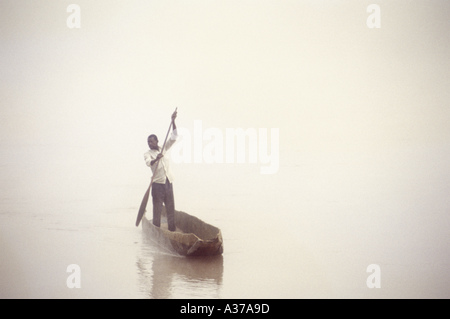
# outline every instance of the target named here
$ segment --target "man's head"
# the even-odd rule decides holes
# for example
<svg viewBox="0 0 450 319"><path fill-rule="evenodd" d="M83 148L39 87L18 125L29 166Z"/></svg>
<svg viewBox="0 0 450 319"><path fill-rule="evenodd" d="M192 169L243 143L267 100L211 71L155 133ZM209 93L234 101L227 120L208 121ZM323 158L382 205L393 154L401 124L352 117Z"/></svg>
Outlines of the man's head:
<svg viewBox="0 0 450 319"><path fill-rule="evenodd" d="M158 143L158 139L156 135L152 134L148 137L147 141L150 148L150 149L159 150Z"/></svg>

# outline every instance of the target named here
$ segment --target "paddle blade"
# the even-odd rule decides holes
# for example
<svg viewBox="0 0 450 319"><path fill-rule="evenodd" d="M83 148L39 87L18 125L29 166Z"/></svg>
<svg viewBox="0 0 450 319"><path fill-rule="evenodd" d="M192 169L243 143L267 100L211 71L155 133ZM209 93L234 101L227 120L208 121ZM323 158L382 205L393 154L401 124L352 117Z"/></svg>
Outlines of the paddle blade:
<svg viewBox="0 0 450 319"><path fill-rule="evenodd" d="M136 227L139 226L141 220L145 212L149 197L149 196L151 185L150 185L145 194L141 203L137 217L136 222Z"/></svg>

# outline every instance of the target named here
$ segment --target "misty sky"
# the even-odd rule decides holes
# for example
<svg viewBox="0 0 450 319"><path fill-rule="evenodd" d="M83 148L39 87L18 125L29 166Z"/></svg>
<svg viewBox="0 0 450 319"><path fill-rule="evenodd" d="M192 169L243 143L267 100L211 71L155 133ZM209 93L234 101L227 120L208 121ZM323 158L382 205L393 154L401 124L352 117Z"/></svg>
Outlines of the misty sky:
<svg viewBox="0 0 450 319"><path fill-rule="evenodd" d="M366 24L369 1L79 1L81 29L67 27L69 1L0 1L0 46L1 144L6 147L26 146L30 152L19 153L3 148L6 158L30 172L16 173L30 176L37 172L56 181L48 182L52 188L63 177L72 181L73 192L80 192L78 185L104 184L121 172L129 181L147 183L148 173L141 157L147 148L146 137L155 132L162 142L174 108L178 107L177 125L193 132L194 121L201 121L203 129L214 128L225 132L227 128L279 128L279 166L300 165L305 156L327 161L321 168L322 179L315 178L308 183L326 183L340 159L373 161L379 170L392 169L411 155L403 150L447 146L450 138L449 114L450 6L447 1L378 1L381 11L381 28L369 29ZM446 169L445 160L449 155L445 148L438 152L440 159L426 159L429 166L422 171ZM17 191L29 184L25 178L17 187ZM176 174L187 183L190 179ZM277 175L280 184L284 175Z"/></svg>
<svg viewBox="0 0 450 319"><path fill-rule="evenodd" d="M449 92L449 4L445 1L381 1L381 29L369 29L366 25L368 1L94 1L78 1L81 11L81 29L69 29L66 24L68 1L36 1L2 1L0 33L2 118L1 142L46 144L56 142L116 146L137 143L145 149L145 138L151 129L161 134L165 131L174 107L179 107L179 122L190 129L195 119L201 119L206 127L279 127L281 137L293 138L302 149L329 147L348 148L403 142L406 138L425 142L448 140Z"/></svg>
<svg viewBox="0 0 450 319"><path fill-rule="evenodd" d="M273 175L259 175L260 165L173 165L176 177L178 207L202 214L219 205L222 220L235 221L244 217L259 222L259 227L275 221L294 238L331 251L355 245L364 252L358 256L348 249L349 256L365 259L365 249L372 259L380 252L426 268L433 261L443 270L448 264L448 190L450 186L450 2L446 0L341 0L168 0L160 1L138 0L0 0L0 202L5 214L30 213L45 221L48 217L85 215L100 218L99 211L119 210L133 214L129 227L134 227L134 215L150 181L150 172L143 159L149 133L158 134L161 145L173 111L178 106L178 126L195 134L194 124L202 122L202 129L225 133L229 128L277 129L279 133L279 170ZM381 8L381 28L369 29L367 7L374 2ZM79 4L81 28L69 28L67 7L72 3ZM446 293L448 273L436 271L431 274ZM427 282L428 277L408 273L399 268L408 282L413 277ZM1 234L17 228L6 223ZM327 258L323 263L339 270ZM255 215L242 216L249 210Z"/></svg>

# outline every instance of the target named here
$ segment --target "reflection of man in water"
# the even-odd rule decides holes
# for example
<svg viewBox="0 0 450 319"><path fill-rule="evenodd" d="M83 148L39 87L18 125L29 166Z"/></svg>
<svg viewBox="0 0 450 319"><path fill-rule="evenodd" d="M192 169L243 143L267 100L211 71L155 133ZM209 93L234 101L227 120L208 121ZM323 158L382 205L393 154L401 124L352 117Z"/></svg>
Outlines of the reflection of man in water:
<svg viewBox="0 0 450 319"><path fill-rule="evenodd" d="M170 231L175 231L174 209L174 199L172 182L173 180L169 167L169 161L164 157L162 153L167 151L175 142L178 136L177 133L175 121L177 114L176 110L172 115L173 130L171 135L165 144L165 148L163 151L158 145L158 140L157 136L153 134L148 137L148 144L151 149L144 154L144 158L147 166L151 167L154 177L152 186L153 208L153 224L158 227L160 227L161 213L164 202L167 214L168 227Z"/></svg>

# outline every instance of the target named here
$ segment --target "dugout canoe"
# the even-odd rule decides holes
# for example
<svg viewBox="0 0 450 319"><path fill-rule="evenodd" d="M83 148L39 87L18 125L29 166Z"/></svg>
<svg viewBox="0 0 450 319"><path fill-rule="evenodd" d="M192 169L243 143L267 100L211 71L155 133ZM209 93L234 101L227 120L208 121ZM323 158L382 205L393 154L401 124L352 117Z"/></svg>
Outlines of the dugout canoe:
<svg viewBox="0 0 450 319"><path fill-rule="evenodd" d="M142 220L142 224L143 230L151 239L164 248L183 256L198 256L219 255L223 253L223 241L220 229L203 221L196 217L181 211L175 211L175 217L176 231L172 232L168 230L165 207L163 207L161 219L161 227L156 227L153 222L144 216Z"/></svg>

